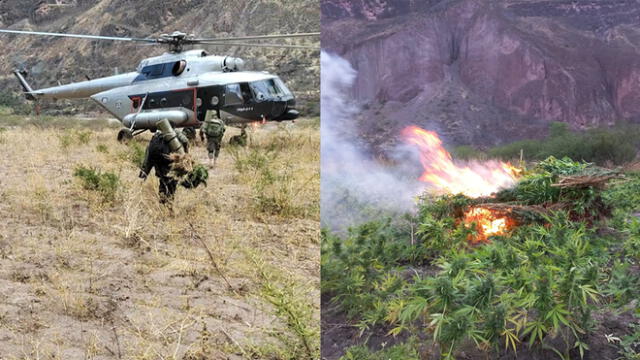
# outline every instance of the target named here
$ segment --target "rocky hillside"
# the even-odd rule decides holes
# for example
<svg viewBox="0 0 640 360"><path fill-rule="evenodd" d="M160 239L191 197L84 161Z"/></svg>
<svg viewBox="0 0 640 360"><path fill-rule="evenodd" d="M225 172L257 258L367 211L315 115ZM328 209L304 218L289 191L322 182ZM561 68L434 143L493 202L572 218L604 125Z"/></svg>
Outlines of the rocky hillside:
<svg viewBox="0 0 640 360"><path fill-rule="evenodd" d="M177 30L206 37L319 31L320 9L316 0L289 1L246 0L231 1L213 0L149 0L144 2L129 0L2 0L0 4L0 28L121 36L144 37L158 35ZM120 72L132 71L143 58L161 54L165 48L117 42L77 40L2 34L0 38L0 85L7 89L20 90L10 71L16 67L25 67L30 73L30 79L37 87L82 80L87 76L94 78ZM249 69L270 71L279 74L299 98L305 110L317 112L319 97L319 55L317 51L209 46L205 46L210 53L238 56L246 60ZM74 101L73 103L61 102L56 107L76 107L80 110L92 109L89 101Z"/></svg>
<svg viewBox="0 0 640 360"><path fill-rule="evenodd" d="M567 122L575 129L614 124L618 121L640 122L640 0L556 0L552 1L532 0L424 0L321 0L323 33L322 47L346 58L359 72L352 95L363 105L364 113L360 120L361 128L375 144L385 143L389 133L409 124L416 124L439 131L449 143L491 145L519 138L543 135L551 121Z"/></svg>

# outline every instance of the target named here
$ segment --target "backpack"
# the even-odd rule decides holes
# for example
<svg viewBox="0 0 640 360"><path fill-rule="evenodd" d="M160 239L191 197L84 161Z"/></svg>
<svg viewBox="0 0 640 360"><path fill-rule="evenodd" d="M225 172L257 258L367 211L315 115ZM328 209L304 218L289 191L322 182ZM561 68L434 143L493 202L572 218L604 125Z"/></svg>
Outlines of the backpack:
<svg viewBox="0 0 640 360"><path fill-rule="evenodd" d="M224 124L220 121L206 121L204 124L204 132L205 132L207 136L214 137L220 137L224 134L225 130Z"/></svg>

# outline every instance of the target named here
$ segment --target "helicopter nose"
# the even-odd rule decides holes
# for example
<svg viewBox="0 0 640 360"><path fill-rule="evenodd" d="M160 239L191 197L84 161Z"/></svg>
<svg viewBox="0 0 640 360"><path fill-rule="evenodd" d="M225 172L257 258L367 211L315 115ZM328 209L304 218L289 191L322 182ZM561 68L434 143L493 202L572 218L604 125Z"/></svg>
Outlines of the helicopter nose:
<svg viewBox="0 0 640 360"><path fill-rule="evenodd" d="M282 113L279 117L275 118L275 120L283 121L288 120L294 120L298 118L299 116L299 111L295 109L288 109L287 111Z"/></svg>
<svg viewBox="0 0 640 360"><path fill-rule="evenodd" d="M295 109L289 109L283 116L288 120L295 120L299 115L299 111L298 111Z"/></svg>
<svg viewBox="0 0 640 360"><path fill-rule="evenodd" d="M273 101L271 109L271 118L278 118L282 115L284 114L287 109L287 105L286 101Z"/></svg>

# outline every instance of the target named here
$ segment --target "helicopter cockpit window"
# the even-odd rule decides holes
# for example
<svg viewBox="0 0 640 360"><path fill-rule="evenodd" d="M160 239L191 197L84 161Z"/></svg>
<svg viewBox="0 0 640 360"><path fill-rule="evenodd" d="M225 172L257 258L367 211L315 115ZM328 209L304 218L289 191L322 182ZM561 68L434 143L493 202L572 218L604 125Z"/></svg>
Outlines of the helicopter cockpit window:
<svg viewBox="0 0 640 360"><path fill-rule="evenodd" d="M257 100L262 100L266 99L273 98L285 95L284 91L278 87L273 79L268 79L259 81L251 82L250 85L252 89Z"/></svg>
<svg viewBox="0 0 640 360"><path fill-rule="evenodd" d="M225 105L235 105L242 104L243 100L241 91L240 84L228 84L230 85L226 85L225 94Z"/></svg>
<svg viewBox="0 0 640 360"><path fill-rule="evenodd" d="M283 94L287 96L291 96L293 95L289 89L286 86L283 81L279 78L275 78L274 80L277 87L281 90Z"/></svg>
<svg viewBox="0 0 640 360"><path fill-rule="evenodd" d="M162 75L164 68L164 64L158 64L151 67L150 76L155 77L157 76Z"/></svg>
<svg viewBox="0 0 640 360"><path fill-rule="evenodd" d="M172 76L174 71L179 71L181 61L174 63L169 63L149 65L142 68L141 75L134 81L141 81L166 77ZM186 67L186 61L185 64Z"/></svg>

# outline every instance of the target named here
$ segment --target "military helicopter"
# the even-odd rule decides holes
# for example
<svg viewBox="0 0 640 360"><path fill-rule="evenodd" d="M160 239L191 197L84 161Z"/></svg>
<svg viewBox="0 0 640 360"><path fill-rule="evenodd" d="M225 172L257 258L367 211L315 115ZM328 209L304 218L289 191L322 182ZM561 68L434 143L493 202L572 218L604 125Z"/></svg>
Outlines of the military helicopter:
<svg viewBox="0 0 640 360"><path fill-rule="evenodd" d="M134 38L0 29L0 33L35 35L98 40L124 41L166 45L170 49L166 54L142 60L135 71L127 73L41 89L34 90L26 80L27 71L15 69L14 73L21 85L28 100L90 98L120 120L124 127L118 132L118 141L125 141L147 130L156 131L156 122L166 118L173 127L197 127L209 116L216 116L224 120L226 124L244 129L250 122L295 120L300 114L295 108L295 97L278 76L265 72L243 71L244 61L238 57L209 55L204 49L184 50L185 46L198 44L295 48L319 50L311 46L283 44L248 43L244 41L269 40L291 38L316 37L320 33L305 33L216 38L197 38L193 35L176 31L170 34L163 34L156 38Z"/></svg>

